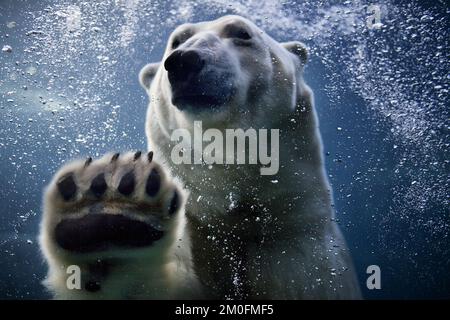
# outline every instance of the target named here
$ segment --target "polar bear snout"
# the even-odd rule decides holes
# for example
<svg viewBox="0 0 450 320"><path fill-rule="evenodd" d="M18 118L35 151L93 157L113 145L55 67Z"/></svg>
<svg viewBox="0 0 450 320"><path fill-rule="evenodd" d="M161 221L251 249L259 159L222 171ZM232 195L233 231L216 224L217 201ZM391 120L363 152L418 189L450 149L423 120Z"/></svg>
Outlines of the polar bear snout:
<svg viewBox="0 0 450 320"><path fill-rule="evenodd" d="M164 61L164 66L168 73L169 80L172 86L180 82L186 82L193 78L198 76L198 75L205 65L205 61L200 54L200 53L194 50L176 50Z"/></svg>
<svg viewBox="0 0 450 320"><path fill-rule="evenodd" d="M164 68L167 72L167 79L169 80L172 96L171 98L172 104L181 110L189 109L195 111L213 109L224 105L229 101L233 94L234 90L234 76L230 69L224 68L223 64L227 59L225 54L217 55L221 57L211 56L211 52L207 52L200 48L187 48L185 49L178 49L174 51L168 56L164 62Z"/></svg>

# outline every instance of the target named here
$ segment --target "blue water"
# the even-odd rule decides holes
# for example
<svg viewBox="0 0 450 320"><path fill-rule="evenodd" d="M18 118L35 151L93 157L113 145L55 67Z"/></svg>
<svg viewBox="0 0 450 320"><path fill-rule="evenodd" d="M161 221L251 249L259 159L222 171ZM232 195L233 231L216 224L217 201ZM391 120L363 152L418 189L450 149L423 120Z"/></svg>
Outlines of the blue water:
<svg viewBox="0 0 450 320"><path fill-rule="evenodd" d="M0 299L50 298L40 283L46 271L36 240L41 213L42 190L62 162L76 157L97 156L112 150L146 149L144 122L148 99L136 80L139 70L146 63L160 60L169 34L180 23L213 19L230 12L248 17L279 41L302 40L310 49L310 59L305 71L306 82L314 89L324 146L327 170L333 187L338 219L351 251L365 299L450 298L449 208L449 51L449 6L444 2L377 1L381 11L381 29L368 29L366 23L368 1L301 2L221 1L138 1L45 1L1 0L0 6L0 70ZM382 272L382 290L368 290L365 285L367 265L378 264Z"/></svg>

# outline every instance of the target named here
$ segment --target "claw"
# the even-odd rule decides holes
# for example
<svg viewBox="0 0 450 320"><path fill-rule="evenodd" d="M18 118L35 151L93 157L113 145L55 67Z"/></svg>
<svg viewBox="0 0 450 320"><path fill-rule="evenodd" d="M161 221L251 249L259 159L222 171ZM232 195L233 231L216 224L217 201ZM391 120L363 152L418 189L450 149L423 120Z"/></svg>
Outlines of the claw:
<svg viewBox="0 0 450 320"><path fill-rule="evenodd" d="M151 151L147 154L148 162L151 163L153 159L153 151Z"/></svg>
<svg viewBox="0 0 450 320"><path fill-rule="evenodd" d="M133 160L135 161L141 157L142 152L141 151L137 151L134 155L134 159Z"/></svg>
<svg viewBox="0 0 450 320"><path fill-rule="evenodd" d="M86 167L90 165L92 161L92 158L90 157L88 157L85 162L84 167Z"/></svg>
<svg viewBox="0 0 450 320"><path fill-rule="evenodd" d="M114 154L111 160L111 162L115 162L118 158L120 154L121 153L118 153Z"/></svg>

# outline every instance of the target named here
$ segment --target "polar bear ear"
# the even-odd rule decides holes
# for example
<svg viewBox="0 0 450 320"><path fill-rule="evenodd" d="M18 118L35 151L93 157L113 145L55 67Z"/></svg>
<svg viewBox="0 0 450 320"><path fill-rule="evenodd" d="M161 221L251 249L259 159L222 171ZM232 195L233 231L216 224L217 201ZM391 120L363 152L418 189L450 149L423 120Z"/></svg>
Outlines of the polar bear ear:
<svg viewBox="0 0 450 320"><path fill-rule="evenodd" d="M308 53L305 45L302 43L298 41L290 41L292 42L288 42L282 43L285 49L297 56L298 56L302 64L305 65L308 59Z"/></svg>
<svg viewBox="0 0 450 320"><path fill-rule="evenodd" d="M159 62L157 63L152 63L148 64L142 68L139 74L139 79L141 86L148 90L155 75L159 67L160 63Z"/></svg>

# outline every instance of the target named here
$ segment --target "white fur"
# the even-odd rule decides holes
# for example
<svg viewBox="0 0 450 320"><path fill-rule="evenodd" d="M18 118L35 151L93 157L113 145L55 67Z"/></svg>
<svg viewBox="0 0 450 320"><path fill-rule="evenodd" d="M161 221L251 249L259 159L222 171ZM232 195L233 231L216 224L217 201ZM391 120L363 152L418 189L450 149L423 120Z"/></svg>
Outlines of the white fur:
<svg viewBox="0 0 450 320"><path fill-rule="evenodd" d="M133 153L128 153L119 157L116 162L111 162L112 154L108 154L86 166L81 159L65 165L55 175L45 192L44 199L44 211L39 239L43 254L49 266L48 276L44 283L52 291L56 298L89 299L149 298L166 299L175 297L186 298L198 295L198 288L191 264L189 237L185 233L185 218L182 205L180 211L173 217L168 217L166 209L176 188L181 196L180 202L184 203L187 193L179 188L179 181L164 174L164 170L155 162L149 163L144 156L133 162ZM58 222L64 219L80 217L89 214L89 208L98 201L89 194L90 181L100 172L104 172L108 189L100 201L105 204L105 210L111 214L123 214L142 221L157 218L167 232L165 236L150 247L130 250L116 249L112 251L78 254L68 252L58 246L54 239L53 232ZM121 262L112 267L105 279L100 279L102 290L93 293L84 290L84 284L92 277L88 266L98 260L111 258L120 259ZM78 189L77 196L72 201L64 201L57 189L57 183L66 173L73 173ZM116 190L123 173L133 168L136 175L136 190L131 197L125 197ZM162 176L161 188L155 198L149 198L144 191L145 179L153 168L157 168ZM70 265L78 265L81 269L82 289L67 289L66 282L69 275L65 272ZM152 210L143 210L141 205L152 206Z"/></svg>
<svg viewBox="0 0 450 320"><path fill-rule="evenodd" d="M317 122L312 92L303 79L303 67L307 59L306 48L300 42L278 43L249 21L237 16L226 16L214 21L180 26L169 39L163 61L172 53L171 41L179 33L191 28L193 35L181 48L194 48L209 39L217 39L207 46L219 63L226 60L238 89L229 102L218 112L205 111L194 115L171 104L171 90L166 71L161 63L147 65L140 73L140 80L150 97L146 127L149 149L154 151L155 159L163 171L167 170L166 189L179 185L170 177L178 177L190 194L186 199L186 223L178 223L176 228L168 229L181 234L164 239L158 248L152 247L137 254L139 263L132 259L118 272L110 276L107 295L92 298L112 297L197 298L200 290L205 298L251 298L292 299L307 298L318 299L359 298L360 294L351 260L344 240L334 220L331 189L326 176L322 156L322 145ZM204 129L249 128L280 128L280 171L274 176L260 176L258 166L251 165L231 166L173 165L169 157L174 143L170 139L171 132L179 127L193 131L193 120L202 120ZM84 213L59 200L54 184L64 172L75 170L83 186L100 170L92 166L92 174L83 172L79 162L65 167L57 174L47 190L41 232L41 246L50 267L47 283L61 297L90 297L89 292L74 296L63 287L65 276L61 267L78 260L72 256L63 256L51 239L52 229L65 209L76 215ZM221 32L226 24L244 24L252 33L252 47L240 47L231 40L221 37ZM134 280L145 284L147 290L133 294ZM123 158L121 166L127 168L131 160ZM184 245L176 252L178 236ZM166 271L167 264L182 266ZM176 221L182 221L184 212L180 212ZM133 281L122 278L128 274L132 275ZM98 166L105 166L104 162L96 161ZM132 201L144 201L139 196ZM162 281L153 283L156 276ZM142 271L147 262L149 267ZM174 289L168 292L165 287Z"/></svg>

